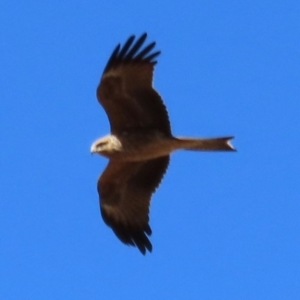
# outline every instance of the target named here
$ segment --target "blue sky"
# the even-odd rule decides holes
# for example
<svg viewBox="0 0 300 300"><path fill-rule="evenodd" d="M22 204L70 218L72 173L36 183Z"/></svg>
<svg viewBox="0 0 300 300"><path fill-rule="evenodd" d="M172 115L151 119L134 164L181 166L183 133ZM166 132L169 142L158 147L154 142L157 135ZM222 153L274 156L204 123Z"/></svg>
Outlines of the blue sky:
<svg viewBox="0 0 300 300"><path fill-rule="evenodd" d="M3 0L0 11L0 73L1 177L0 200L0 293L2 299L272 299L300 299L300 187L299 183L300 81L300 1L147 1L11 1ZM123 42L132 34L139 35L146 31L162 52L155 71L154 86L161 94L168 108L174 134L200 136L235 135L234 145L238 148L238 153L209 153L179 152L174 154L167 174L152 200L151 218L153 253L142 256L137 249L121 244L101 219L96 188L97 179L107 163L106 159L89 154L90 145L97 138L110 132L106 115L96 100L95 91L107 59L117 43Z"/></svg>

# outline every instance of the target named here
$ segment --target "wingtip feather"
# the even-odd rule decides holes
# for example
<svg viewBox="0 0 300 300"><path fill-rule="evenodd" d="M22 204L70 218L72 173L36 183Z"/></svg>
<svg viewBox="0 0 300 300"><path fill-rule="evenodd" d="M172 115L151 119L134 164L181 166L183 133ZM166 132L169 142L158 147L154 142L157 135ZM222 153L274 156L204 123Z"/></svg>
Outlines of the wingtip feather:
<svg viewBox="0 0 300 300"><path fill-rule="evenodd" d="M153 66L158 62L153 60L155 58L160 54L160 51L155 51L157 52L151 53L154 48L156 44L155 41L149 44L142 48L144 43L147 38L147 34L145 31L137 40L135 35L131 35L126 41L124 45L121 48L121 44L118 44L111 55L104 69L104 73L108 71L112 68L118 66L119 64L131 62L139 62L143 61L151 63Z"/></svg>

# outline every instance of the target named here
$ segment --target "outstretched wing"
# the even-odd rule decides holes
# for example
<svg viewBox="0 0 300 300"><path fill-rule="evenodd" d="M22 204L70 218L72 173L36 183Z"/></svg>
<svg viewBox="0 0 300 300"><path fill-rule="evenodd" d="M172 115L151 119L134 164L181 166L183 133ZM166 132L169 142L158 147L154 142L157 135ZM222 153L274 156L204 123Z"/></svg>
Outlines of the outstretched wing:
<svg viewBox="0 0 300 300"><path fill-rule="evenodd" d="M108 226L110 226L118 238L125 244L136 246L144 254L148 251L152 252L152 245L148 237L152 233L149 224L149 207L152 194L158 186L168 166L170 156L166 156L151 160L142 162L122 162L110 160L108 165L98 181L98 190L100 201L100 208L103 219Z"/></svg>
<svg viewBox="0 0 300 300"><path fill-rule="evenodd" d="M142 47L146 39L147 35L146 33L135 41L135 36L130 36L122 48L120 44L116 47L108 61L103 73L100 84L97 89L97 97L100 104L104 107L109 119L112 133L116 134L123 131L142 130L159 130L167 135L171 135L170 125L167 111L160 96L152 87L153 72L154 66L157 62L155 59L160 53L160 51L152 52L155 45L155 41L146 46Z"/></svg>

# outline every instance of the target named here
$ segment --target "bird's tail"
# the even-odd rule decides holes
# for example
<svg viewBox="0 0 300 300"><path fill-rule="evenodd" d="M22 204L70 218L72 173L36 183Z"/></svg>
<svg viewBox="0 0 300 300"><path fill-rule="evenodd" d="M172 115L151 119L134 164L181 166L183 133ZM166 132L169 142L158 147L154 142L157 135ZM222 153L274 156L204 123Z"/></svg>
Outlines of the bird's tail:
<svg viewBox="0 0 300 300"><path fill-rule="evenodd" d="M181 137L177 137L178 145L180 145L180 148L188 150L203 151L236 151L236 149L232 146L230 142L234 137L230 137L206 138L201 139Z"/></svg>

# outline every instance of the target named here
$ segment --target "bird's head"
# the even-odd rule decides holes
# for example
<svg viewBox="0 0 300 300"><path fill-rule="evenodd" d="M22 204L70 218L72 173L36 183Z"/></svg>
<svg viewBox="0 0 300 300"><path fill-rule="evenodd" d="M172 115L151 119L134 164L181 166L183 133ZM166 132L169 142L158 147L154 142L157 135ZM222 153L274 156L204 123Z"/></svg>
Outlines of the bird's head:
<svg viewBox="0 0 300 300"><path fill-rule="evenodd" d="M105 156L109 157L115 153L116 152L118 152L122 150L122 145L118 138L112 135L109 135L102 138L98 139L92 144L91 149L90 148L91 153L96 153Z"/></svg>

